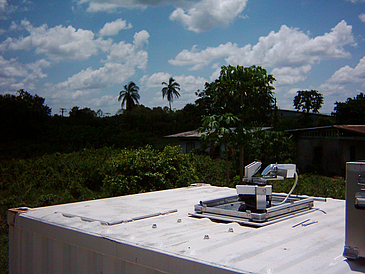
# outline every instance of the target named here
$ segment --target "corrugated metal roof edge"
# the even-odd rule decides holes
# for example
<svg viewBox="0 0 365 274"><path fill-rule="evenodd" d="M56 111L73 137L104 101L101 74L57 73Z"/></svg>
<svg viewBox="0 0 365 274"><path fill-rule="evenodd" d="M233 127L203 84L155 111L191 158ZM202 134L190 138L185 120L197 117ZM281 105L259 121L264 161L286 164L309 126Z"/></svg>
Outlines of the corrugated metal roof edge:
<svg viewBox="0 0 365 274"><path fill-rule="evenodd" d="M200 138L202 135L207 134L208 131L200 132L199 132L196 130L191 130L193 131L188 131L180 133L178 133L171 135L165 136L162 138ZM262 127L261 130L262 131L269 130L273 128L271 127Z"/></svg>
<svg viewBox="0 0 365 274"><path fill-rule="evenodd" d="M285 130L285 132L293 132L291 133L298 132L313 130L316 130L334 128L343 129L343 130L365 134L365 125L335 125L331 126L327 126L317 127L305 128L297 129ZM363 127L364 130L356 130L349 127Z"/></svg>
<svg viewBox="0 0 365 274"><path fill-rule="evenodd" d="M293 132L306 131L310 130L325 129L331 128L334 126L321 126L323 127L318 127L302 128L296 129L284 130L284 132Z"/></svg>

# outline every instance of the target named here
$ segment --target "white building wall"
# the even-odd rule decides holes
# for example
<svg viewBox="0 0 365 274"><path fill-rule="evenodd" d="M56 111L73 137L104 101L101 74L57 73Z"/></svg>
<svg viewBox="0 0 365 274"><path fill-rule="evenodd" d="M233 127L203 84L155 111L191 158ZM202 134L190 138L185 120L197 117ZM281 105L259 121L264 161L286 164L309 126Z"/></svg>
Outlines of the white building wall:
<svg viewBox="0 0 365 274"><path fill-rule="evenodd" d="M183 273L210 273L214 274L237 273L231 270L206 264L198 261L167 254L126 243L119 242L109 237L103 237L85 232L76 230L68 229L55 225L23 217L18 213L10 212L8 213L9 227L9 273L32 273L36 274L47 273L57 274L66 273L88 274L91 273L130 273L134 274Z"/></svg>

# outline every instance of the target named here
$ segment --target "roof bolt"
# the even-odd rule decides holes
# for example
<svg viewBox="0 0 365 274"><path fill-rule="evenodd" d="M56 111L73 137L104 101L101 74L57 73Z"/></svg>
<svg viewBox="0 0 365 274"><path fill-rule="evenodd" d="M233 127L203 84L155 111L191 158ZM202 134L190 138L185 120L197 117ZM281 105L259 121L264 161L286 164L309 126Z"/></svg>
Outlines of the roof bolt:
<svg viewBox="0 0 365 274"><path fill-rule="evenodd" d="M157 228L157 224L153 224L152 227L153 228Z"/></svg>
<svg viewBox="0 0 365 274"><path fill-rule="evenodd" d="M205 235L204 238L205 239L209 239L209 235Z"/></svg>
<svg viewBox="0 0 365 274"><path fill-rule="evenodd" d="M181 223L182 220L179 218L178 220L177 218L177 223Z"/></svg>
<svg viewBox="0 0 365 274"><path fill-rule="evenodd" d="M228 230L228 232L232 232L233 234L234 231L232 227L231 226Z"/></svg>

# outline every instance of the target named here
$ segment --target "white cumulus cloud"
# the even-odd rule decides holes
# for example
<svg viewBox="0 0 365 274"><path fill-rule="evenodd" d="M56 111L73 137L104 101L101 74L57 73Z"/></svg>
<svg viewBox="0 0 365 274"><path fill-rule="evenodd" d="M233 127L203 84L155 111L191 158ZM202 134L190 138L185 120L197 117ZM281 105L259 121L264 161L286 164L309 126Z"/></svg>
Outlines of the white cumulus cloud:
<svg viewBox="0 0 365 274"><path fill-rule="evenodd" d="M27 87L29 89L35 88L35 83L40 79L47 77L47 74L44 73L42 69L50 66L49 62L43 59L37 61L32 63L27 64L23 64L17 61L19 60L13 58L8 60L1 56L0 57L0 88L5 91L15 91L21 88Z"/></svg>
<svg viewBox="0 0 365 274"><path fill-rule="evenodd" d="M350 97L354 97L361 92L364 92L363 88L360 87L365 87L365 56L359 60L357 65L353 68L347 65L337 70L324 84L320 85L319 89L324 95L326 101L332 103L332 107L335 101L344 101Z"/></svg>
<svg viewBox="0 0 365 274"><path fill-rule="evenodd" d="M116 35L118 34L120 30L133 28L132 27L132 24L127 24L126 20L118 19L117 20L112 22L106 23L103 27L99 32L99 35L102 36L111 36Z"/></svg>
<svg viewBox="0 0 365 274"><path fill-rule="evenodd" d="M117 104L117 100L118 96L106 95L105 95L98 98L94 98L89 101L89 105L93 106L97 108L103 107L106 106L113 106Z"/></svg>
<svg viewBox="0 0 365 274"><path fill-rule="evenodd" d="M267 36L260 37L258 43L253 46L249 44L242 47L228 42L217 47L209 47L199 51L196 46L189 50L184 50L177 55L174 59L169 60L170 64L178 66L192 66L191 69L201 69L219 58L224 58L227 64L236 65L250 66L255 64L276 69L275 71L281 76L284 72L288 73L285 78L280 78L281 84L292 84L305 79L311 68L311 65L324 59L347 58L351 56L349 52L344 49L344 46L354 44L354 39L352 33L352 27L348 25L345 21L341 21L330 32L323 35L312 38L308 35L297 29L288 27L283 25L278 32L271 31Z"/></svg>
<svg viewBox="0 0 365 274"><path fill-rule="evenodd" d="M162 82L168 82L168 79L172 76L168 73L164 72L158 72L148 76L149 75L144 75L140 80L140 82L142 85L148 89L152 88L159 87L162 89Z"/></svg>
<svg viewBox="0 0 365 274"><path fill-rule="evenodd" d="M0 0L0 11L6 10L5 9L5 8L7 5L7 1L5 0Z"/></svg>
<svg viewBox="0 0 365 274"><path fill-rule="evenodd" d="M134 35L134 44L126 43L123 41L113 44L110 49L110 53L108 54L106 62L111 63L117 62L120 63L124 63L132 68L137 67L141 69L147 68L146 67L148 59L148 55L147 51L143 50L143 45L148 43L149 35L147 31L143 30Z"/></svg>
<svg viewBox="0 0 365 274"><path fill-rule="evenodd" d="M360 20L364 23L365 23L365 13L363 13L358 16Z"/></svg>
<svg viewBox="0 0 365 274"><path fill-rule="evenodd" d="M135 74L135 68L145 69L148 59L148 53L140 46L144 43L148 43L149 34L144 30L135 34L134 44L127 43L123 41L111 45L110 50L104 65L96 70L90 67L68 78L66 81L56 84L53 89L55 90L54 97L60 97L77 98L116 84L122 84L130 77Z"/></svg>
<svg viewBox="0 0 365 274"><path fill-rule="evenodd" d="M134 45L138 48L144 47L143 46L143 45L148 43L148 40L150 36L148 32L145 30L141 30L143 31L137 32L134 36Z"/></svg>
<svg viewBox="0 0 365 274"><path fill-rule="evenodd" d="M277 81L276 82L277 85L292 85L305 80L307 77L307 75L311 69L311 65L308 65L310 64L299 67L292 68L290 67L274 68L271 73L272 74L274 75Z"/></svg>
<svg viewBox="0 0 365 274"><path fill-rule="evenodd" d="M141 8L143 9L150 5L157 5L159 2L163 2L159 0L158 1L142 0L79 0L78 3L80 5L84 4L88 4L87 12L113 12L117 10L119 8Z"/></svg>
<svg viewBox="0 0 365 274"><path fill-rule="evenodd" d="M240 15L246 6L247 0L203 0L198 2L186 9L179 7L170 15L170 19L174 21L180 21L184 25L190 30L195 32L199 32L206 31L218 26L226 26L233 21L236 17Z"/></svg>
<svg viewBox="0 0 365 274"><path fill-rule="evenodd" d="M363 57L356 66L357 67L351 68L351 67L347 65L341 68L334 73L328 81L329 83L336 84L363 83L361 84L365 85L365 57Z"/></svg>
<svg viewBox="0 0 365 274"><path fill-rule="evenodd" d="M35 27L27 20L23 20L20 24L11 23L11 30L25 32L27 35L16 37L9 37L0 44L0 51L30 51L42 57L32 63L22 64L16 59L7 60L0 55L0 89L7 91L14 91L20 88L34 89L38 80L47 77L44 68L69 60L73 61L84 60L88 62L92 56L98 56L102 65L96 68L91 66L87 67L57 83L46 83L44 93L54 102L63 102L73 99L75 104L83 105L89 101L94 107L101 104L108 105L109 97L103 97L96 101L90 101L91 96L95 97L102 89L123 84L127 79L135 74L136 69L145 69L148 61L148 54L144 47L148 44L149 34L145 29L134 34L133 42L129 43L124 41L115 42L110 38L106 39L102 37L96 38L94 33L89 30L77 29L72 26L65 27L60 25L51 28L46 25ZM111 35L121 29L130 27L123 20L116 20L109 25L105 24L101 32L104 35ZM107 54L103 60L100 54Z"/></svg>
<svg viewBox="0 0 365 274"><path fill-rule="evenodd" d="M196 32L206 31L216 27L227 26L241 14L245 8L248 0L181 0L177 1L173 0L78 0L79 5L88 4L87 12L114 12L118 10L118 8L137 8L144 9L150 6L165 5L171 5L175 7L175 9L170 16L171 20L180 22L189 30Z"/></svg>
<svg viewBox="0 0 365 274"><path fill-rule="evenodd" d="M169 60L169 63L176 66L193 65L190 70L199 70L208 65L213 61L217 59L222 57L226 57L235 52L241 51L237 44L233 44L229 41L228 43L219 45L218 47L207 47L206 49L199 51L197 50L197 46L193 46L192 50L184 50L177 55L174 59Z"/></svg>
<svg viewBox="0 0 365 274"><path fill-rule="evenodd" d="M0 44L0 50L29 50L34 49L36 54L43 54L53 60L74 59L79 60L86 59L95 54L96 54L102 43L108 43L108 41L98 39L94 39L95 36L93 32L89 30L77 29L71 26L65 27L61 25L50 28L45 24L39 27L34 27L28 22L30 21L23 20L19 28L24 28L29 32L28 36L17 38L9 38Z"/></svg>

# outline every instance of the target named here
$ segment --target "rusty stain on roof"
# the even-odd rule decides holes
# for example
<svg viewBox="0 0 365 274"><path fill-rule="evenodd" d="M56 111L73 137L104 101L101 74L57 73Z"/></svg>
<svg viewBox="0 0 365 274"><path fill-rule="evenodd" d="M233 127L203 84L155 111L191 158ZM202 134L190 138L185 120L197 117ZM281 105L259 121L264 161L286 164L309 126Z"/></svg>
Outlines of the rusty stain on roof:
<svg viewBox="0 0 365 274"><path fill-rule="evenodd" d="M335 128L343 129L356 132L358 133L365 134L365 125L334 125Z"/></svg>

